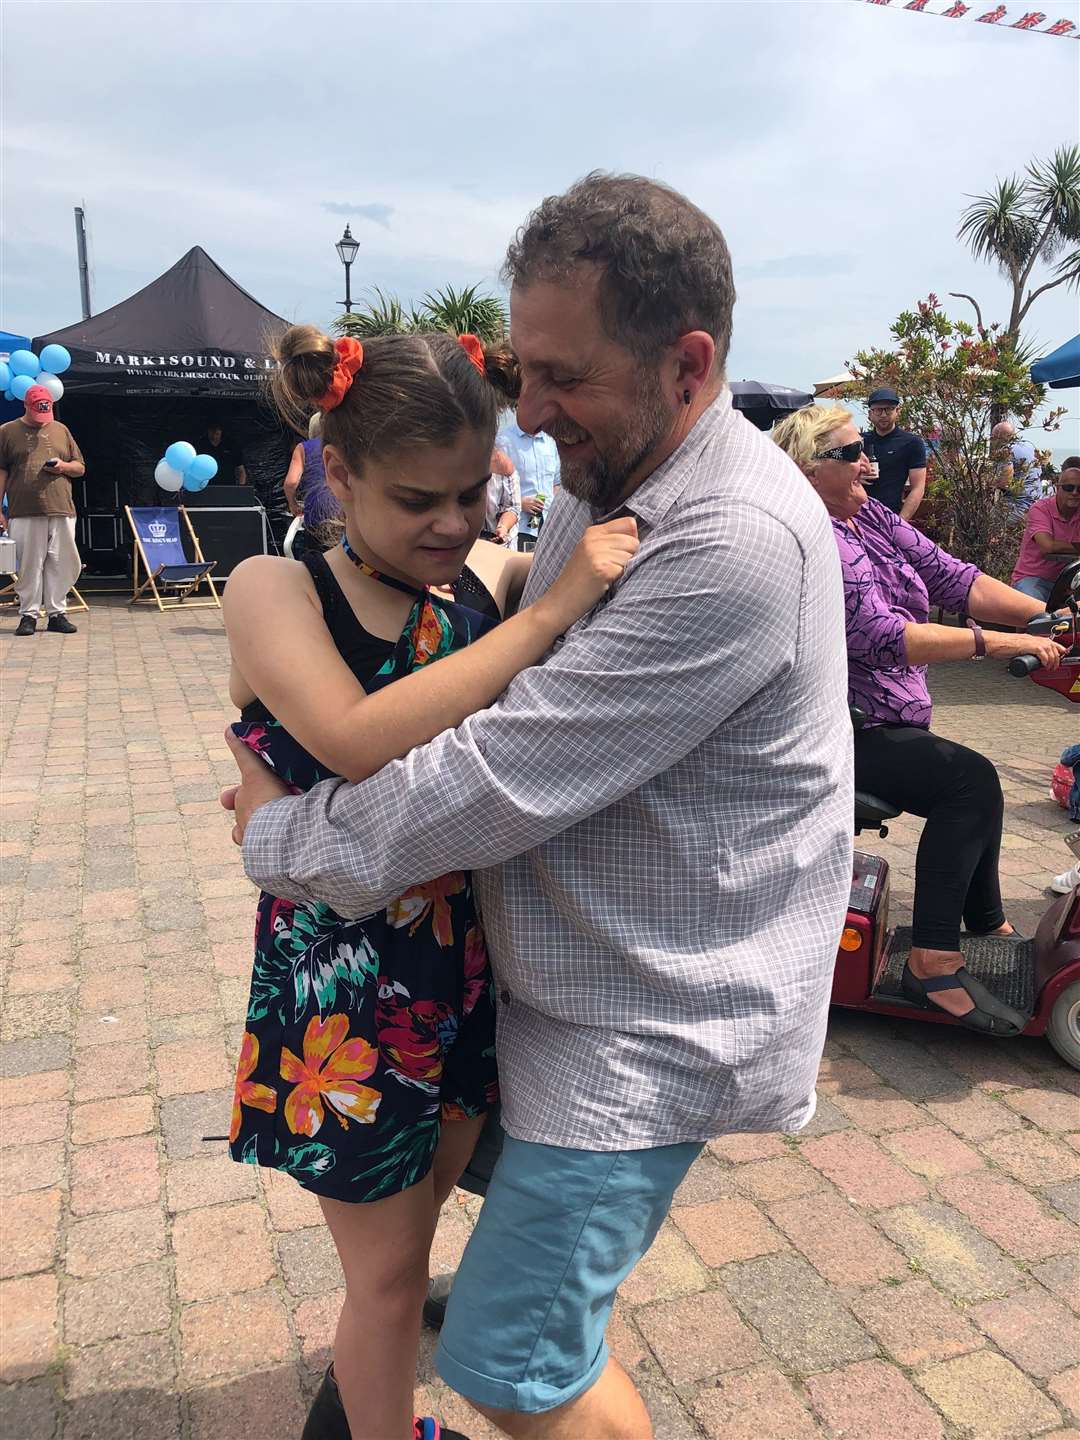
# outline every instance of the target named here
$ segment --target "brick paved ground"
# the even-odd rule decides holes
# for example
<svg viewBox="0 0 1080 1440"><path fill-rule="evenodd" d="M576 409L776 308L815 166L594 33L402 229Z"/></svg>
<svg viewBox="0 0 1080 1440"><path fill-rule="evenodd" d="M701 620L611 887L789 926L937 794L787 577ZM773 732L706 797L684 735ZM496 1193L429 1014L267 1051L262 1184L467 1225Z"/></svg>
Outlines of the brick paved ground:
<svg viewBox="0 0 1080 1440"><path fill-rule="evenodd" d="M214 798L231 771L220 735L228 710L221 620L209 610L165 617L99 605L74 637L1 638L4 745L2 1146L3 1435L13 1440L297 1440L305 1399L325 1362L341 1277L315 1204L289 1180L233 1165L211 1136L227 1129L232 1065L246 998L253 900ZM1047 1436L1080 1438L1080 1231L1080 1081L1041 1041L990 1044L956 1031L836 1013L822 1069L818 1118L800 1139L745 1135L715 1142L692 1171L654 1248L626 1283L612 1328L613 1348L641 1385L664 1440ZM1031 925L1042 910L1044 879L1068 864L1064 815L1045 798L1050 763L1077 734L1079 713L989 664L940 671L938 728L980 747L1000 765L1008 801L1003 872L1014 918ZM478 1204L462 1195L449 1202L437 1239L437 1268L454 1264ZM420 1379L424 1398L478 1439L492 1433L436 1384L426 1342ZM915 823L901 821L887 845L900 904L910 890Z"/></svg>

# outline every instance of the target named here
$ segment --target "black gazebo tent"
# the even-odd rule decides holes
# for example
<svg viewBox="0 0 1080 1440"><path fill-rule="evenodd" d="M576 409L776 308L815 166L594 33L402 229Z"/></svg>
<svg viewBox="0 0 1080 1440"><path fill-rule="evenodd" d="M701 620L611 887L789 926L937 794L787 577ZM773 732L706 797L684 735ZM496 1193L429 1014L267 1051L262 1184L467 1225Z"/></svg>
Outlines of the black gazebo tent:
<svg viewBox="0 0 1080 1440"><path fill-rule="evenodd" d="M273 364L269 352L273 338L288 324L242 289L197 245L151 284L110 309L74 325L34 339L35 352L51 342L64 345L73 357L56 414L73 432L87 460L87 478L78 486L79 548L90 573L119 574L128 568L131 541L121 520L123 504L161 503L164 498L153 482L153 469L168 443L185 438L197 445L212 422L219 423L232 443L241 450L247 475L271 517L287 523L279 488L295 438L282 430L265 401L262 385Z"/></svg>

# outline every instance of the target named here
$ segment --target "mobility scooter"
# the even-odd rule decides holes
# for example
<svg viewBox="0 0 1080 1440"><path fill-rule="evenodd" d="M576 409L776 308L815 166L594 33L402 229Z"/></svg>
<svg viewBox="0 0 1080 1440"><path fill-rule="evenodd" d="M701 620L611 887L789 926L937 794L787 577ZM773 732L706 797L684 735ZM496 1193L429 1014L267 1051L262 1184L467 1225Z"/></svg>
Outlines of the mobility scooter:
<svg viewBox="0 0 1080 1440"><path fill-rule="evenodd" d="M962 937L961 947L967 970L998 998L1027 1019L1021 1034L1045 1037L1068 1064L1080 1070L1080 892L1075 888L1051 904L1032 939L1013 937ZM927 1008L907 1000L900 983L911 945L911 929L888 927L889 874L886 860L856 850L849 910L840 942L832 992L834 1005L942 1024L959 1024L958 1018L937 1007ZM1080 561L1068 565L1056 582L1048 602L1048 613L1034 618L1026 627L1031 634L1050 635L1067 648L1060 667L1053 671L1044 670L1033 655L1016 656L1009 664L1009 672L1057 692L1072 703L1080 702ZM855 829L887 834L887 823L901 812L885 798L857 791ZM1080 831L1066 841L1080 857Z"/></svg>

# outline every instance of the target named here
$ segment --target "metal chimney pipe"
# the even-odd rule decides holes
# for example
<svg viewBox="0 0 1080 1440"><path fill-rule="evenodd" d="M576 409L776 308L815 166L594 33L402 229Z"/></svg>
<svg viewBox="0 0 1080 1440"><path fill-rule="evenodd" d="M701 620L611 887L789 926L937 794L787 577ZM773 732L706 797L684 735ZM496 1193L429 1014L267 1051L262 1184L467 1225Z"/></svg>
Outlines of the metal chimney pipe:
<svg viewBox="0 0 1080 1440"><path fill-rule="evenodd" d="M83 320L91 318L90 292L84 209L78 205L74 210L82 315Z"/></svg>

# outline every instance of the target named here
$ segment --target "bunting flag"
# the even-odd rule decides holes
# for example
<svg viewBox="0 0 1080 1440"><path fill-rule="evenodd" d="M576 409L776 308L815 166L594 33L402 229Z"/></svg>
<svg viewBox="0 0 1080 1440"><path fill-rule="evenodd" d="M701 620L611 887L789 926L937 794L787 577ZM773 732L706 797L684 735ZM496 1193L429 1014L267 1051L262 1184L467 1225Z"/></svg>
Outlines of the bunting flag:
<svg viewBox="0 0 1080 1440"><path fill-rule="evenodd" d="M1080 27L1069 19L1059 19L1048 25L1048 13L1037 10L1022 11L1020 6L997 5L984 10L982 5L954 0L909 0L897 0L896 8L953 20L968 19L978 23L1051 36L1080 39ZM891 5L892 0L864 0L865 3L881 6Z"/></svg>

